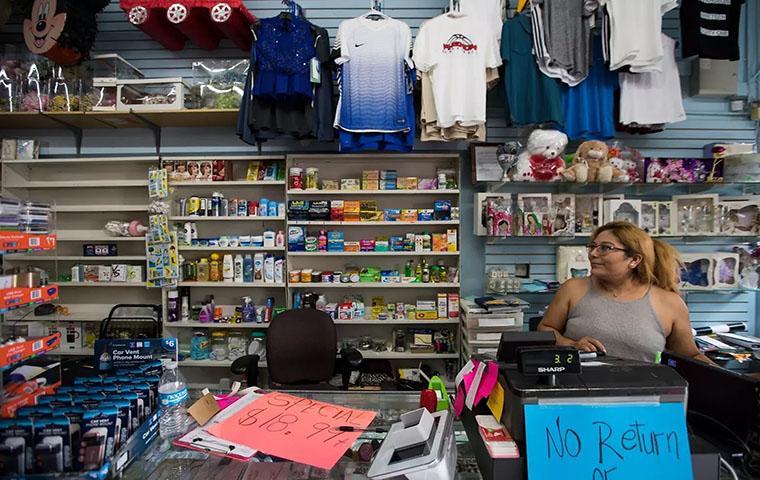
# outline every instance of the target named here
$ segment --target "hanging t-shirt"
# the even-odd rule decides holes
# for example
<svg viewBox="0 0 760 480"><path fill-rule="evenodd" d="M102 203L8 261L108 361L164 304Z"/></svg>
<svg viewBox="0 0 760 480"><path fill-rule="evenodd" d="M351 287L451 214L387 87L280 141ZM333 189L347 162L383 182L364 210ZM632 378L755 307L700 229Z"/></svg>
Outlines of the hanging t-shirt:
<svg viewBox="0 0 760 480"><path fill-rule="evenodd" d="M601 37L597 36L594 40L594 62L586 79L577 86L565 89L563 93L563 105L565 114L564 131L571 140L604 139L614 138L616 121L615 114L615 91L618 86L618 74L608 70L603 57Z"/></svg>
<svg viewBox="0 0 760 480"><path fill-rule="evenodd" d="M549 123L561 124L563 120L560 82L541 73L532 54L532 28L531 19L525 15L520 15L504 23L502 32L501 55L504 62L504 80L506 108L509 123L516 125L525 125Z"/></svg>
<svg viewBox="0 0 760 480"><path fill-rule="evenodd" d="M481 21L489 26L495 35L498 43L500 38L502 29L502 24L505 18L506 7L505 0L465 0L461 2L461 12L481 19Z"/></svg>
<svg viewBox="0 0 760 480"><path fill-rule="evenodd" d="M592 62L591 45L591 32L595 19L595 13L599 3L595 0L541 0L533 3L531 14L533 22L533 40L536 53L536 61L544 74L561 80L572 87L585 80Z"/></svg>
<svg viewBox="0 0 760 480"><path fill-rule="evenodd" d="M741 11L745 0L682 0L680 14L682 37L682 57L698 56L702 58L730 60L740 60L739 41L738 43Z"/></svg>
<svg viewBox="0 0 760 480"><path fill-rule="evenodd" d="M664 34L661 34L661 43L664 55L660 63L660 71L638 74L620 73L620 122L625 125L629 124L650 125L673 123L685 120L686 116L683 105L679 73L675 58L676 41Z"/></svg>
<svg viewBox="0 0 760 480"><path fill-rule="evenodd" d="M658 71L663 52L660 37L662 29L662 15L678 6L677 0L601 0L600 3L606 7L606 11L609 18L609 69L616 70L628 66L631 72L645 72Z"/></svg>
<svg viewBox="0 0 760 480"><path fill-rule="evenodd" d="M364 16L341 22L338 30L335 48L340 50L340 57L335 61L340 67L340 98L334 127L353 132L391 132L408 131L414 119L408 118L406 105L407 67L411 67L411 60L408 55L411 48L411 31L406 23L387 17L374 21Z"/></svg>
<svg viewBox="0 0 760 480"><path fill-rule="evenodd" d="M488 29L484 29L478 18L469 15L443 14L428 21L421 26L415 43L413 56L416 67L421 71L429 72L438 120L438 127L447 128L460 121L461 126L469 126L483 124L486 120L486 95L487 89L486 72L487 68L495 68L501 65L495 38Z"/></svg>

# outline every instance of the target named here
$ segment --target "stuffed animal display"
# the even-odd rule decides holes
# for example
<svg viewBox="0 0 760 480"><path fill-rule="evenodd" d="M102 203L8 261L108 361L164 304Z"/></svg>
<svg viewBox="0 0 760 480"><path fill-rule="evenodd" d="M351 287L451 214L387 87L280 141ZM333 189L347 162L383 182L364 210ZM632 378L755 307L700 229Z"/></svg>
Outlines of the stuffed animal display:
<svg viewBox="0 0 760 480"><path fill-rule="evenodd" d="M519 155L512 179L514 181L554 182L561 181L565 165L563 155L568 143L568 137L562 132L555 130L534 130L529 136L526 149Z"/></svg>
<svg viewBox="0 0 760 480"><path fill-rule="evenodd" d="M564 171L563 176L568 181L581 183L592 182L604 183L617 182L627 182L631 179L626 172L614 166L609 159L609 148L604 142L591 140L583 143L577 149L576 154L570 167Z"/></svg>

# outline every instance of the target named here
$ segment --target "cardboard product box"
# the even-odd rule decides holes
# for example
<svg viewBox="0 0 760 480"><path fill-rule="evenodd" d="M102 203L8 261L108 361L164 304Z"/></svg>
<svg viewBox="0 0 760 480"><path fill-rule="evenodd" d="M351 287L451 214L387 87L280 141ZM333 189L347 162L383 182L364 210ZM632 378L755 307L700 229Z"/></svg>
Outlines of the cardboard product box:
<svg viewBox="0 0 760 480"><path fill-rule="evenodd" d="M344 251L349 252L360 252L360 242L356 241L345 241L344 244Z"/></svg>
<svg viewBox="0 0 760 480"><path fill-rule="evenodd" d="M344 203L344 221L351 222L356 222L360 221L360 217L361 205L360 201L346 200Z"/></svg>
<svg viewBox="0 0 760 480"><path fill-rule="evenodd" d="M416 222L418 217L418 213L417 209L402 209L401 213L401 217L400 221L405 222Z"/></svg>
<svg viewBox="0 0 760 480"><path fill-rule="evenodd" d="M95 282L99 281L99 266L95 265L83 265L83 280L86 282Z"/></svg>
<svg viewBox="0 0 760 480"><path fill-rule="evenodd" d="M362 190L379 190L379 181L377 180L362 180Z"/></svg>
<svg viewBox="0 0 760 480"><path fill-rule="evenodd" d="M361 183L360 179L354 178L350 178L346 179L341 179L340 184L340 190L356 191L360 190Z"/></svg>
<svg viewBox="0 0 760 480"><path fill-rule="evenodd" d="M449 293L447 298L448 302L448 318L459 318L460 306L460 299L459 294L455 293Z"/></svg>
<svg viewBox="0 0 760 480"><path fill-rule="evenodd" d="M448 318L448 299L446 293L437 293L437 318Z"/></svg>
<svg viewBox="0 0 760 480"><path fill-rule="evenodd" d="M114 264L110 266L112 271L111 278L112 282L127 282L127 264Z"/></svg>
<svg viewBox="0 0 760 480"><path fill-rule="evenodd" d="M457 229L447 229L447 247L449 252L458 252L458 246Z"/></svg>
<svg viewBox="0 0 760 480"><path fill-rule="evenodd" d="M397 188L403 190L416 190L418 185L418 177L399 177L397 180Z"/></svg>
<svg viewBox="0 0 760 480"><path fill-rule="evenodd" d="M110 282L112 278L112 270L111 266L107 265L98 265L98 282Z"/></svg>
<svg viewBox="0 0 760 480"><path fill-rule="evenodd" d="M144 281L143 272L143 266L139 265L127 265L127 281L128 283L132 282L139 283Z"/></svg>
<svg viewBox="0 0 760 480"><path fill-rule="evenodd" d="M325 179L327 180L322 180L322 190L340 190L340 182L337 180L333 180Z"/></svg>
<svg viewBox="0 0 760 480"><path fill-rule="evenodd" d="M343 221L344 217L344 200L331 200L330 203L330 221Z"/></svg>
<svg viewBox="0 0 760 480"><path fill-rule="evenodd" d="M378 170L364 170L362 173L362 180L379 180L380 178L380 171Z"/></svg>

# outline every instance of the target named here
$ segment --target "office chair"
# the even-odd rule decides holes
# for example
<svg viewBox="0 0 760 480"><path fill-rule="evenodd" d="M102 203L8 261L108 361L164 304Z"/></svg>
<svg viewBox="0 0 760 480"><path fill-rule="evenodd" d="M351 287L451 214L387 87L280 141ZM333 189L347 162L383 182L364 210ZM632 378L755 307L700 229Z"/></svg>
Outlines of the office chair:
<svg viewBox="0 0 760 480"><path fill-rule="evenodd" d="M335 324L331 317L324 312L313 309L297 309L286 311L276 316L272 321L268 329L266 339L266 353L270 384L275 388L285 386L295 386L308 389L328 389L332 388L327 382L339 371L342 376L342 388L347 390L351 373L358 370L362 363L363 357L358 350L351 348L337 349L337 333ZM249 386L258 385L258 355L247 355L234 361L231 368L233 374L245 375Z"/></svg>

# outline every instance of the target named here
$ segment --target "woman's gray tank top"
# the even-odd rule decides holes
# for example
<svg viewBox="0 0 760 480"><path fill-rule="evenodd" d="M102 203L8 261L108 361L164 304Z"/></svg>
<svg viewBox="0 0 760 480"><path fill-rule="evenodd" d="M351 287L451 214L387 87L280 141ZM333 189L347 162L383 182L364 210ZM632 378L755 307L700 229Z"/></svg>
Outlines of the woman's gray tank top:
<svg viewBox="0 0 760 480"><path fill-rule="evenodd" d="M563 336L575 340L588 336L597 339L603 343L609 356L651 362L655 361L658 353L664 351L666 344L666 337L651 302L651 289L643 298L633 301L621 302L604 296L592 284L584 297L570 311Z"/></svg>

